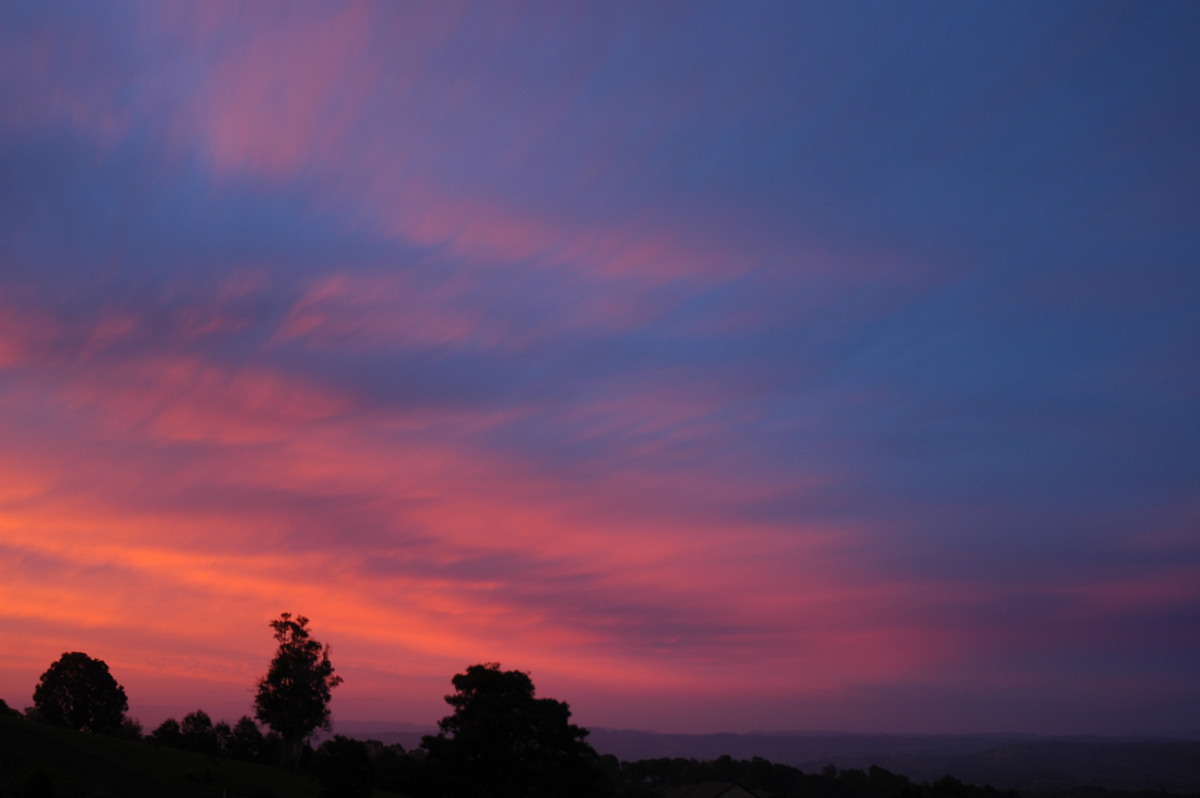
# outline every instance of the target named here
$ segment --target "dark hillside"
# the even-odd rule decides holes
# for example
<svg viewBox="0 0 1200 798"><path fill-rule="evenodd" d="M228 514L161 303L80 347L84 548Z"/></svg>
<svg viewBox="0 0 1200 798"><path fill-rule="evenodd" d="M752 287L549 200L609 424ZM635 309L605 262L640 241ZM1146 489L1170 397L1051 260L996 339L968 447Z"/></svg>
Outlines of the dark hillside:
<svg viewBox="0 0 1200 798"><path fill-rule="evenodd" d="M933 782L947 774L972 783L1031 791L1060 791L1087 785L1124 790L1200 791L1200 740L1148 740L1113 738L1042 738L1013 735L866 735L828 733L726 734L690 735L595 729L588 739L598 751L629 762L660 757L679 757L711 761L725 754L739 760L758 757L813 773L828 765L866 770L873 764L918 780Z"/></svg>
<svg viewBox="0 0 1200 798"><path fill-rule="evenodd" d="M40 783L44 787L48 783L56 796L120 798L190 798L275 796L281 798L316 796L316 785L309 780L277 768L181 751L156 745L79 732L17 718L0 717L0 796L25 796Z"/></svg>
<svg viewBox="0 0 1200 798"><path fill-rule="evenodd" d="M933 778L936 771L949 772L966 781L1016 787L1032 791L1063 791L1086 785L1118 790L1200 791L1200 742L1084 742L1044 740L1036 742L1013 743L978 753L945 758L935 763L914 761L909 769L916 777Z"/></svg>

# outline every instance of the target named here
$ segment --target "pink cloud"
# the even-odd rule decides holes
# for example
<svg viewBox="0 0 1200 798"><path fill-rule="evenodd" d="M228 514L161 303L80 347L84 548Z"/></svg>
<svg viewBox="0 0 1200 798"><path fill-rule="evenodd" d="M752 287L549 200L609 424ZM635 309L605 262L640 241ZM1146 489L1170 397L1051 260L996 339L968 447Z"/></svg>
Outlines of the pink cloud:
<svg viewBox="0 0 1200 798"><path fill-rule="evenodd" d="M1100 578L1085 578L1060 588L1061 593L1073 600L1068 612L1077 623L1123 615L1127 616L1156 617L1175 608L1200 604L1200 567L1188 564L1180 564L1156 569L1154 573Z"/></svg>
<svg viewBox="0 0 1200 798"><path fill-rule="evenodd" d="M137 423L148 432L146 444L202 439L231 449L218 457L220 478L199 462L156 478L154 460L124 462L120 480L108 475L86 491L24 508L11 517L5 541L62 561L72 578L55 582L57 594L27 587L47 575L6 568L11 589L26 597L8 610L62 628L64 641L79 624L109 630L110 645L126 660L139 660L152 646L125 641L128 612L140 602L153 601L165 615L150 631L202 610L216 620L192 628L197 651L220 637L234 652L253 647L259 625L282 604L315 607L356 668L358 650L369 663L391 650L429 677L489 656L613 688L635 681L646 689L668 683L701 686L713 677L696 641L665 637L651 650L623 647L603 625L581 625L546 609L548 598L507 595L485 575L456 575L453 569L422 576L418 566L392 577L366 575L356 562L388 550L388 533L358 540L342 554L335 529L316 541L310 554L266 555L271 540L291 532L289 516L222 509L221 484L307 495L335 494L343 490L377 505L393 529L418 528L434 536L421 554L453 567L464 551L533 554L550 572L613 574L595 583L600 601L641 601L651 614L677 607L750 633L780 640L779 656L792 656L790 615L763 603L798 577L794 571L763 578L762 559L777 550L769 534L744 526L735 558L722 546L718 522L670 528L667 519L632 520L634 508L611 515L600 511L633 482L615 481L586 500L544 501L560 488L529 483L502 458L443 437L399 444L369 428L310 425L329 411L324 405L287 405L294 388L268 378L224 373L194 361L149 361L120 368L82 393L72 385L69 409L106 406L95 419L115 431ZM245 441L276 440L195 422L223 406L224 414L256 428L265 407L282 407L272 423L288 427L285 447L243 450ZM856 636L814 630L811 644L857 656L875 647L895 646L894 632ZM834 610L846 601L833 594L818 600L823 582L815 570L805 575L805 593L832 625L851 620ZM207 512L170 508L169 497L191 483L209 492L213 501ZM63 478L75 484L99 479L106 464L76 455ZM187 404L182 431L160 420L160 405ZM835 680L835 652L809 661L810 672ZM652 481L629 500L648 508L662 483ZM807 539L814 568L828 542L810 534ZM155 509L139 497L156 480L155 492L169 500ZM90 600L116 578L124 588ZM675 650L688 651L689 665L672 664ZM662 564L672 562L672 581L661 583ZM733 683L753 682L755 674L729 675ZM233 688L238 667L231 664L228 685ZM865 665L851 676L877 671Z"/></svg>
<svg viewBox="0 0 1200 798"><path fill-rule="evenodd" d="M532 261L548 273L568 272L585 283L620 289L620 306L609 310L645 315L635 298L642 289L688 280L691 290L743 276L760 264L787 261L787 269L828 272L850 280L845 257L832 264L823 252L796 253L794 240L782 245L778 236L734 209L725 209L702 228L661 214L631 213L599 223L570 216L566 206L498 189L486 176L464 176L453 158L465 143L446 134L463 135L459 117L465 108L490 108L495 97L478 97L478 84L455 71L439 70L437 54L462 30L467 16L442 4L436 14L393 17L385 6L357 4L316 13L244 22L241 35L223 40L216 24L198 24L164 15L154 25L193 38L194 58L205 57L199 109L176 112L193 130L179 145L193 147L197 137L208 145L221 174L253 174L283 183L302 176L323 187L309 201L404 242L440 249L484 269ZM566 78L563 103L525 103L484 113L478 124L500 123L505 114L520 113L526 146L550 135L562 118L572 82ZM223 6L212 15L248 13L239 6ZM484 63L496 53L480 52L475 56ZM585 197L591 188L581 182L576 191ZM878 278L878 269L868 263L867 272Z"/></svg>
<svg viewBox="0 0 1200 798"><path fill-rule="evenodd" d="M545 409L521 407L494 414L375 412L334 391L260 365L234 367L197 354L143 354L114 345L143 328L139 320L100 313L83 334L89 356L66 373L53 361L41 361L40 396L9 400L9 419L27 417L35 406L53 407L61 429L39 443L48 454L35 478L13 481L3 525L6 544L21 551L0 556L0 567L13 594L5 618L37 618L53 632L51 648L103 636L115 658L137 664L129 678L159 701L190 666L209 671L211 694L232 705L262 649L264 619L286 607L318 616L349 669L386 670L389 662L406 662L422 683L436 684L471 661L496 659L603 690L727 689L783 688L781 662L801 669L811 690L903 676L946 656L934 633L919 630L920 604L905 603L903 590L882 582L870 591L840 583L857 530L834 527L784 528L776 521L742 521L709 510L824 487L820 480L733 478L701 456L729 446L728 431L713 419L726 402L719 393L694 391L682 380L663 379L655 388L570 405L560 423L633 454L620 469L597 469L586 482L483 443L489 434ZM401 278L345 275L314 281L283 322L279 336L315 337L337 346L341 336L405 337L435 345L478 332L469 319L447 329L419 314L425 305L455 307L454 290L437 302ZM19 341L67 335L49 322L20 321ZM223 317L224 295L196 301L197 320ZM147 602L158 608L159 620L133 628L128 618ZM119 470L107 463L109 441L122 441ZM254 280L230 290L229 302L262 288ZM181 331L178 340L157 342L167 353L192 339ZM398 307L413 311L400 328L388 316ZM737 651L750 663L734 672L725 663ZM171 627L186 617L192 634L186 641ZM892 607L887 624L872 620L879 605ZM359 688L347 688L348 700L365 706ZM667 469L676 445L689 454ZM28 568L28 557L58 565Z"/></svg>
<svg viewBox="0 0 1200 798"><path fill-rule="evenodd" d="M44 357L60 336L61 328L52 315L31 307L15 297L6 301L4 297L0 297L0 369L31 364Z"/></svg>
<svg viewBox="0 0 1200 798"><path fill-rule="evenodd" d="M193 357L150 357L76 374L62 398L75 412L100 413L106 418L106 426L134 435L140 430L159 440L213 440L228 443L278 440L293 432L296 427L333 418L349 407L346 399L314 386L302 385L291 379L262 368L231 369Z"/></svg>
<svg viewBox="0 0 1200 798"><path fill-rule="evenodd" d="M474 341L492 343L502 338L502 331L488 332L483 326L483 311L459 300L458 287L452 282L430 288L422 286L402 272L370 275L343 274L321 277L312 284L290 309L274 337L277 342L299 339L342 348L397 348L409 346L435 347L464 344Z"/></svg>
<svg viewBox="0 0 1200 798"><path fill-rule="evenodd" d="M209 75L212 156L221 171L252 169L276 176L304 171L313 155L340 145L361 115L379 78L380 64L363 60L363 42L372 31L371 5L355 3L322 15L283 14L275 18L271 26L258 28L252 46L235 48Z"/></svg>

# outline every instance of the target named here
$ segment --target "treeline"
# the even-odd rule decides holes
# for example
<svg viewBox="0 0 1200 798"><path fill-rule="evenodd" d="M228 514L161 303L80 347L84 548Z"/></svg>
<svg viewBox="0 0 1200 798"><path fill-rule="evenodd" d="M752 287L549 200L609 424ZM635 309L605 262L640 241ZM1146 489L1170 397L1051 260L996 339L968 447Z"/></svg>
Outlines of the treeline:
<svg viewBox="0 0 1200 798"><path fill-rule="evenodd" d="M725 756L706 761L669 756L622 763L610 755L593 755L591 772L597 777L595 794L608 798L667 798L683 786L704 783L737 783L763 798L1016 798L1017 792L981 787L946 776L932 782L917 781L874 765L866 770L826 767L818 772L807 772L760 758L741 760ZM327 798L361 798L381 792L416 798L442 798L472 794L458 791L463 785L449 781L445 769L429 759L429 752L423 746L408 751L401 745L335 735L316 745L305 744L292 768L316 781L318 794ZM281 737L245 715L237 723L213 722L207 713L198 709L179 721L172 718L139 739L151 746L175 748L210 757L210 763L227 758L278 766ZM1066 792L1041 794L1038 798L1168 798L1162 791L1134 792L1083 787ZM548 791L519 793L496 790L491 795L576 795ZM13 795L66 795L48 787L29 793L18 791ZM0 714L22 719L23 714L0 702ZM131 737L127 724L115 732L115 736ZM260 798L282 798L283 793L262 792ZM1169 798L1200 798L1196 794L1179 794ZM33 707L25 715L38 717Z"/></svg>
<svg viewBox="0 0 1200 798"><path fill-rule="evenodd" d="M274 731L264 732L251 716L243 716L232 726L223 720L215 724L204 710L198 710L184 716L182 723L170 717L146 737L148 741L175 748L211 755L218 755L250 762L270 763L278 758L283 739Z"/></svg>
<svg viewBox="0 0 1200 798"><path fill-rule="evenodd" d="M685 785L707 783L736 784L761 796L775 798L1016 798L1016 793L975 786L947 776L932 782L918 782L875 766L864 770L828 768L814 774L763 759L737 760L727 756L711 761L667 757L623 763L613 756L600 756L586 741L589 731L571 723L567 703L537 696L530 675L491 663L473 665L451 679L455 691L444 698L451 711L416 749L335 735L314 745L322 731L330 732L330 692L342 682L330 662L329 647L310 637L307 618L286 613L270 622L278 647L265 675L257 681L253 716L247 714L231 724L198 709L178 720L170 718L146 735L137 721L128 717L126 693L103 662L80 652L67 652L42 675L25 717L86 732L116 736L212 757L275 765L316 780L322 798L367 798L375 789L415 798L663 798ZM0 701L0 712L16 714Z"/></svg>

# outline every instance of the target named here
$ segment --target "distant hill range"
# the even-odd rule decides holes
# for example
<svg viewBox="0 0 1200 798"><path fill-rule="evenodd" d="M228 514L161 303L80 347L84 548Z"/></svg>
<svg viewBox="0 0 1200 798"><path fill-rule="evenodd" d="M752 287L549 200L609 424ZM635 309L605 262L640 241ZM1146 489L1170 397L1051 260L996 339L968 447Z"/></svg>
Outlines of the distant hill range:
<svg viewBox="0 0 1200 798"><path fill-rule="evenodd" d="M1200 791L1200 732L1175 738L1052 737L1012 734L980 735L884 735L831 733L671 734L594 728L587 740L601 754L611 754L624 761L668 757L714 760L725 754L739 760L757 757L816 773L830 764L840 769L865 769L873 765L922 781L933 781L948 774L964 782L1030 791L1062 791L1086 785L1124 790ZM336 731L349 736L402 744L407 751L420 745L422 735L436 732L435 728L405 724L338 722Z"/></svg>

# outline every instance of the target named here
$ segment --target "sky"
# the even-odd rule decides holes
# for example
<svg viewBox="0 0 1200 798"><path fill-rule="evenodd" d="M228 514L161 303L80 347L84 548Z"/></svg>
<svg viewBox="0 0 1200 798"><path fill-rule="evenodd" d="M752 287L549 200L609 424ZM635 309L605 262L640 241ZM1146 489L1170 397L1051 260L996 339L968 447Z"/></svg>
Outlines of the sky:
<svg viewBox="0 0 1200 798"><path fill-rule="evenodd" d="M199 708L232 721L247 713L275 646L268 623L282 611L306 615L345 681L333 694L333 719L435 723L454 674L483 661L529 672L540 694L568 702L581 726L684 732L811 730L887 732L1177 733L1200 730L1200 58L1200 5L1190 2L246 3L242 2L5 2L0 23L0 699L27 707L40 674L66 650L105 660L145 725Z"/></svg>

